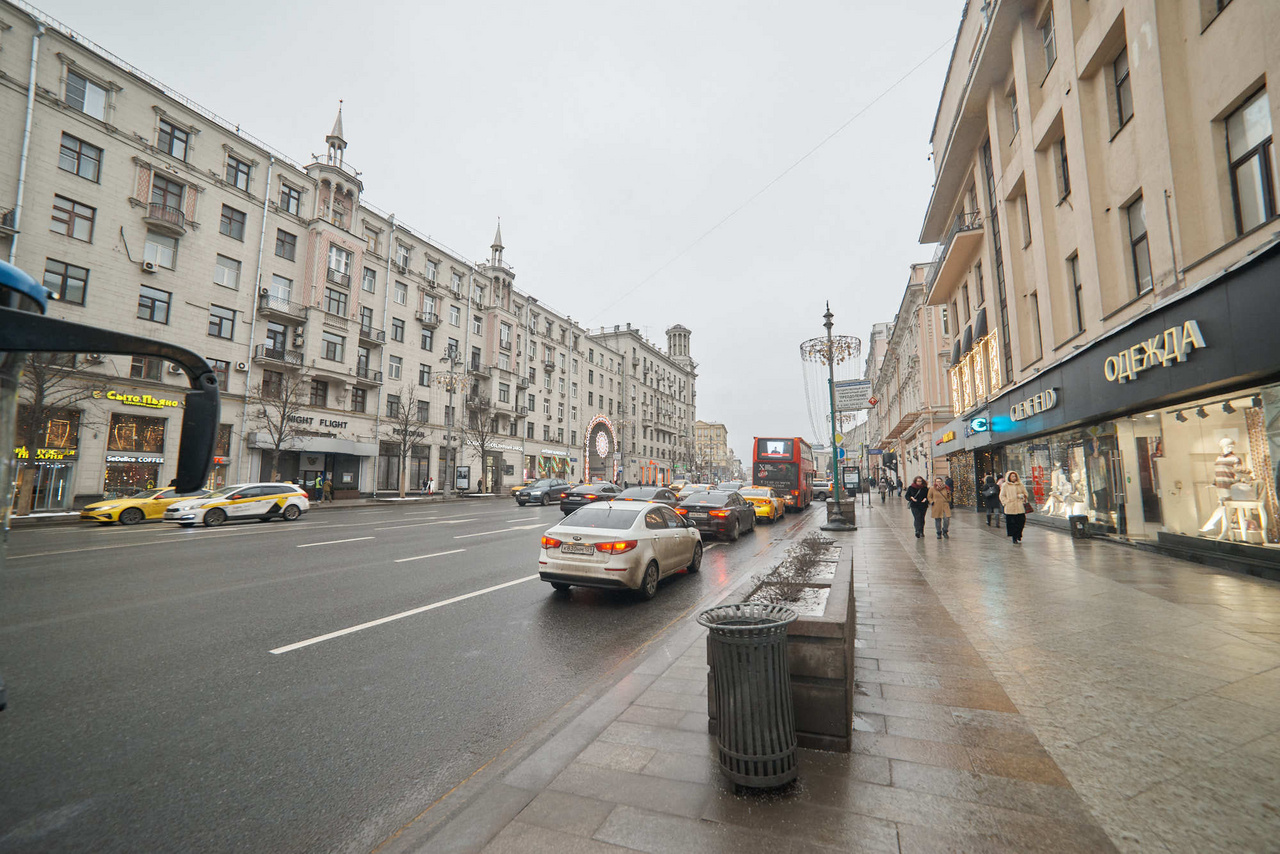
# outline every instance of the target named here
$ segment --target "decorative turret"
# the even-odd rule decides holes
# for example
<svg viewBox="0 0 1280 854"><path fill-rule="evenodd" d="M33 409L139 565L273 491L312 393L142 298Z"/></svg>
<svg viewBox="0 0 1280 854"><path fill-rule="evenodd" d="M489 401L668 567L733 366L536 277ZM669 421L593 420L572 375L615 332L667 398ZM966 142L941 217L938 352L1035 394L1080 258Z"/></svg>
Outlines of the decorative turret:
<svg viewBox="0 0 1280 854"><path fill-rule="evenodd" d="M668 355L674 360L686 362L690 361L690 341L691 331L679 323L666 330Z"/></svg>
<svg viewBox="0 0 1280 854"><path fill-rule="evenodd" d="M325 138L328 147L327 158L327 164L342 167L346 143L343 137L342 112L342 100L340 100L338 112L331 133Z"/></svg>
<svg viewBox="0 0 1280 854"><path fill-rule="evenodd" d="M497 267L502 265L502 254L504 247L502 242L500 217L499 217L496 231L494 241L491 245L491 265Z"/></svg>

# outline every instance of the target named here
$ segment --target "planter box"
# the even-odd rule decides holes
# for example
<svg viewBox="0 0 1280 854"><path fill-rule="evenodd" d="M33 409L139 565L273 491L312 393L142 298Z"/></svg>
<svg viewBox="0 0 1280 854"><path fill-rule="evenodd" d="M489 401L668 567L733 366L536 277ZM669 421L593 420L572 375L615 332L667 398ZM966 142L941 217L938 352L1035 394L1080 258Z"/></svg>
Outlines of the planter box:
<svg viewBox="0 0 1280 854"><path fill-rule="evenodd" d="M850 752L853 720L855 613L851 558L835 561L834 576L829 580L810 582L809 587L830 589L821 615L803 615L788 626L787 638L789 667L799 747L838 752ZM709 733L716 734L715 685L714 672L708 672L708 697ZM745 598L749 599L764 585L759 585Z"/></svg>
<svg viewBox="0 0 1280 854"><path fill-rule="evenodd" d="M852 524L856 524L856 519L858 502L857 499L842 499L839 503L840 512L845 520ZM829 499L825 502L827 514L827 519L829 522L834 510L837 502Z"/></svg>

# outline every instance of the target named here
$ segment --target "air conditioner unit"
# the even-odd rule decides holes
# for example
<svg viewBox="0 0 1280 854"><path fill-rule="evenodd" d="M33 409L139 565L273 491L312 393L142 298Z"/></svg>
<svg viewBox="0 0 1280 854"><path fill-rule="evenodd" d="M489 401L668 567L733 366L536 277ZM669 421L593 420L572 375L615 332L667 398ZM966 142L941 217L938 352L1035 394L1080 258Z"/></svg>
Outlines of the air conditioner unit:
<svg viewBox="0 0 1280 854"><path fill-rule="evenodd" d="M296 348L301 348L304 344L305 339L302 334L295 333L293 337L293 346Z"/></svg>
<svg viewBox="0 0 1280 854"><path fill-rule="evenodd" d="M270 293L270 289L267 287L260 287L260 296L268 296Z"/></svg>
<svg viewBox="0 0 1280 854"><path fill-rule="evenodd" d="M171 363L168 367L169 373L174 374L182 374L183 370L181 366Z"/></svg>
<svg viewBox="0 0 1280 854"><path fill-rule="evenodd" d="M157 271L157 265L153 262L144 260L140 265L143 272L154 273Z"/></svg>
<svg viewBox="0 0 1280 854"><path fill-rule="evenodd" d="M248 370L248 366L247 362L241 361L237 362L235 367L237 371L241 372L245 372Z"/></svg>

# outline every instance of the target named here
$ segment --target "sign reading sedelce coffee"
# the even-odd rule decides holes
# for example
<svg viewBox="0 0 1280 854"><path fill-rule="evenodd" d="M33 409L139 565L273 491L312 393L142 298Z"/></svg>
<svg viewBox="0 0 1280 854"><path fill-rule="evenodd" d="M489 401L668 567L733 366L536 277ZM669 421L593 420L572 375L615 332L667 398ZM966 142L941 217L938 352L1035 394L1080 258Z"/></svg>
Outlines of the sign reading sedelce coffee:
<svg viewBox="0 0 1280 854"><path fill-rule="evenodd" d="M1010 417L1015 422L1024 420L1056 406L1058 401L1056 388L1050 388L1010 407Z"/></svg>

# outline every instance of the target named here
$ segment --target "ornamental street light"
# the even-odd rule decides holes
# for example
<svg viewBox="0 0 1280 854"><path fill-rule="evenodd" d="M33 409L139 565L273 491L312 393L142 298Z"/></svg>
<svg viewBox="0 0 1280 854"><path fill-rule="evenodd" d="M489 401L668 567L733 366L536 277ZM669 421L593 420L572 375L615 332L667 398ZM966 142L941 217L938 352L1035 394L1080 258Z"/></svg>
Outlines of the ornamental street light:
<svg viewBox="0 0 1280 854"><path fill-rule="evenodd" d="M841 485L838 473L837 446L838 421L836 417L834 375L834 366L837 360L843 361L847 358L851 358L860 347L856 339L851 344L842 339L838 347L832 334L833 316L828 303L824 317L824 327L826 331L826 347L820 354L828 369L828 384L830 417L834 506L829 514L827 523L821 526L821 530L834 531L849 531L856 530L856 525L844 518L841 507Z"/></svg>
<svg viewBox="0 0 1280 854"><path fill-rule="evenodd" d="M449 365L449 371L436 374L435 380L436 384L447 390L449 396L448 413L449 418L446 422L446 427L450 430L444 435L446 459L448 463L445 477L444 492L446 498L450 497L453 491L456 466L456 459L453 454L452 441L455 437L453 431L457 417L454 406L454 394L462 387L465 377L457 369L462 363L462 356L456 347L446 347L446 354L440 361Z"/></svg>

